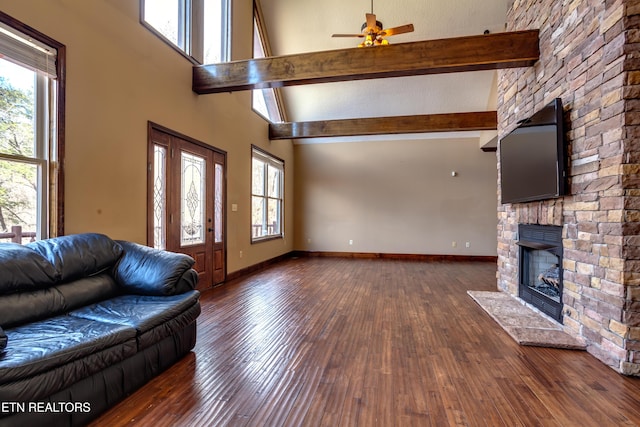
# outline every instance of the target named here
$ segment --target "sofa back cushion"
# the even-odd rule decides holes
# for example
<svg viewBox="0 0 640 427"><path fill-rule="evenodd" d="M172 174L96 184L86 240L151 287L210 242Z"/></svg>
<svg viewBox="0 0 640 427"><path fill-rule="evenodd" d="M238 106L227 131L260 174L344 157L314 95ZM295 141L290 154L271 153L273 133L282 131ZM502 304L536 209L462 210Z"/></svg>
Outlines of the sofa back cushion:
<svg viewBox="0 0 640 427"><path fill-rule="evenodd" d="M25 291L11 294L0 297L0 325L6 328L10 328L25 323L45 318L60 313L64 308L64 300L54 287L29 291Z"/></svg>
<svg viewBox="0 0 640 427"><path fill-rule="evenodd" d="M8 328L62 314L79 307L97 302L117 295L121 291L109 273L104 273L47 288L20 292L0 296L0 323L2 327Z"/></svg>
<svg viewBox="0 0 640 427"><path fill-rule="evenodd" d="M121 246L103 234L88 233L60 237L33 242L23 246L16 244L0 244L0 326L7 328L53 316L66 312L86 304L90 304L118 293L119 289L110 274L113 268L122 254Z"/></svg>
<svg viewBox="0 0 640 427"><path fill-rule="evenodd" d="M59 280L60 275L52 265L39 253L28 247L23 246L16 243L0 243L0 297L3 295L17 292L37 289L51 286Z"/></svg>
<svg viewBox="0 0 640 427"><path fill-rule="evenodd" d="M61 282L66 282L100 273L113 267L122 254L121 246L105 235L94 233L84 233L53 238L30 243L26 245L40 254L50 262L59 273Z"/></svg>

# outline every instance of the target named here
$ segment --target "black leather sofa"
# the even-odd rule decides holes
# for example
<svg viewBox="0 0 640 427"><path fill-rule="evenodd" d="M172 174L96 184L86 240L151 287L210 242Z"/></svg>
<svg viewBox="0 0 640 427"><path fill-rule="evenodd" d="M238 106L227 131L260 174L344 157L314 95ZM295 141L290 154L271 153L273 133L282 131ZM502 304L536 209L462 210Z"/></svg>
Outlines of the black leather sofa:
<svg viewBox="0 0 640 427"><path fill-rule="evenodd" d="M112 240L102 234L78 234L34 242L24 246L10 243L0 243L0 426L35 425L57 426L84 425L168 367L190 351L196 343L196 319L200 313L199 292L195 290L198 275L192 268L194 260L186 255L157 250L129 242Z"/></svg>

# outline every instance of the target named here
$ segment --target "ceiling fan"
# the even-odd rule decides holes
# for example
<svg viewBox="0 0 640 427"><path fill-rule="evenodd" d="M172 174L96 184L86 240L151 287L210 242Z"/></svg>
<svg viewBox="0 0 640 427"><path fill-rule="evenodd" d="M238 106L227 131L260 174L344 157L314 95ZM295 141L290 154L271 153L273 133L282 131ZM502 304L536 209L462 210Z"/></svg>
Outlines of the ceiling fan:
<svg viewBox="0 0 640 427"><path fill-rule="evenodd" d="M387 45L390 43L384 37L406 33L413 32L414 28L413 24L409 24L391 28L383 29L383 24L379 21L377 21L376 16L373 12L373 0L371 2L371 13L366 13L366 22L362 25L360 34L333 34L332 37L354 37L365 38L357 47L367 47Z"/></svg>

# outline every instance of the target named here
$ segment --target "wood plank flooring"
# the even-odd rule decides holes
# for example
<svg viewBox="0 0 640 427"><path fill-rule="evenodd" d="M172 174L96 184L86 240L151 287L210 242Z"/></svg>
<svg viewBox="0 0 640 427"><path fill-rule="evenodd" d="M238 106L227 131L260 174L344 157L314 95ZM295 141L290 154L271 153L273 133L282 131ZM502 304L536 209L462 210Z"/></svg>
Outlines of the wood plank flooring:
<svg viewBox="0 0 640 427"><path fill-rule="evenodd" d="M586 352L518 346L467 294L466 290L496 290L494 262L424 262L375 259L303 258L284 261L270 268L203 293L197 345L192 353L95 421L94 426L560 426L640 426L640 379L619 375Z"/></svg>

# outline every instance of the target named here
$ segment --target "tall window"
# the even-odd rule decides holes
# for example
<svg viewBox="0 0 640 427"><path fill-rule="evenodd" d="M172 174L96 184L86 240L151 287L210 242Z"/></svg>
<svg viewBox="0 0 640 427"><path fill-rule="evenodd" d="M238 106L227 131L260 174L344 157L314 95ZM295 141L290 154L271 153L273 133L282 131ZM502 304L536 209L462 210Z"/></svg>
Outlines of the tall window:
<svg viewBox="0 0 640 427"><path fill-rule="evenodd" d="M58 51L65 48L59 44L52 46L40 40L51 40L31 30L26 34L14 28L10 24L25 28L4 14L0 18L0 241L13 241L19 243L45 238L62 232L62 225L55 220L62 214L58 201L58 185L62 175L58 168L57 148L59 141L57 133L61 118L58 114L59 92L60 84L57 80L57 63L60 58Z"/></svg>
<svg viewBox="0 0 640 427"><path fill-rule="evenodd" d="M230 24L230 0L141 0L141 21L149 28L182 53L198 63L204 64L224 62L229 60Z"/></svg>
<svg viewBox="0 0 640 427"><path fill-rule="evenodd" d="M266 88L264 89L256 89L252 90L252 108L263 117L273 123L283 122L283 116L281 112L281 106L279 101L278 94L274 88ZM253 58L264 58L269 51L268 45L264 28L262 22L260 9L257 2L254 2L254 19Z"/></svg>
<svg viewBox="0 0 640 427"><path fill-rule="evenodd" d="M253 145L252 150L252 242L270 238L283 237L284 177L284 161L272 156Z"/></svg>

